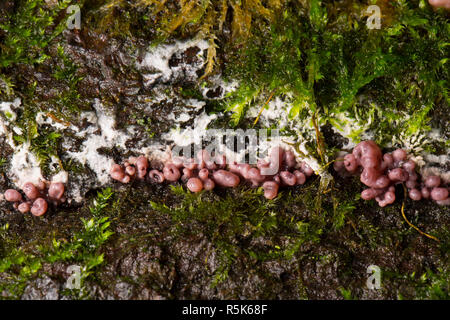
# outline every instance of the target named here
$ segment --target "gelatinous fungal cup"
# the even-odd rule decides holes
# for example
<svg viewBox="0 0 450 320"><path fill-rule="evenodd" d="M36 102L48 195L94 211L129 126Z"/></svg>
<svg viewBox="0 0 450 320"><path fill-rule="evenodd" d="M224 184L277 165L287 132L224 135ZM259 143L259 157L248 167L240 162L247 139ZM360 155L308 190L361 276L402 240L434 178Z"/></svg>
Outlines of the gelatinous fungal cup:
<svg viewBox="0 0 450 320"><path fill-rule="evenodd" d="M65 187L63 183L59 182L47 182L41 181L37 186L30 182L26 182L22 187L22 192L24 193L26 200L24 199L19 191L12 189L5 190L4 196L5 200L13 203L14 208L23 213L31 212L34 216L43 216L48 210L48 203L50 202L57 205L65 201L64 195ZM46 184L49 187L46 189Z"/></svg>
<svg viewBox="0 0 450 320"><path fill-rule="evenodd" d="M233 162L227 165L225 155L219 155L211 156L206 149L199 151L194 158L180 158L172 159L164 164L161 172L155 168L149 170L149 162L145 156L133 157L124 162L124 167L114 163L111 169L111 178L126 184L133 178L143 179L147 177L152 182L161 183L165 181L174 182L181 179L193 193L203 190L211 190L217 186L229 188L238 186L241 182L248 182L254 187L263 187L265 198L273 199L277 196L280 187L300 185L304 184L307 178L314 174L313 170L304 162L298 163L293 152L279 147L271 148L268 158L259 160L256 166ZM448 195L449 191L448 186L442 185L441 179L437 176L430 176L420 181L419 175L415 172L416 166L415 162L409 159L406 151L402 149L397 149L390 153L383 154L375 141L361 141L350 153L340 152L339 160L334 163L334 167L337 172L351 174L359 174L361 182L369 188L362 192L361 197L366 200L375 200L382 207L395 202L395 185L404 183L408 191L408 196L413 200L417 201L423 198L435 200L438 204L446 204L450 202Z"/></svg>
<svg viewBox="0 0 450 320"><path fill-rule="evenodd" d="M339 173L360 174L360 181L370 188L361 193L362 199L367 200L375 199L381 207L383 207L395 201L395 185L403 183L407 189L409 198L416 201L430 198L442 206L450 203L449 196L449 187L442 184L442 182L439 176L429 176L425 178L420 182L419 175L415 172L416 164L413 160L408 160L406 151L402 149L397 149L390 153L382 154L381 150L374 141L362 141L348 154L340 153L337 160L332 167Z"/></svg>
<svg viewBox="0 0 450 320"><path fill-rule="evenodd" d="M123 166L115 163L112 167L110 173L112 179L126 184L134 178L143 179L147 178L150 182L161 183L165 181L174 182L180 180L186 183L188 189L193 192L198 192L202 190L211 190L218 186L228 188L236 187L243 182L248 182L254 187L261 187L265 190L264 195L269 199L275 198L278 194L279 187L305 184L306 179L315 172L304 162L297 163L294 153L290 150L285 150L280 147L276 147L271 150L267 160L259 160L256 167L245 163L230 163L227 167L227 160L225 155L212 155L205 149L199 151L194 158L173 158L164 163L162 171L155 168L151 168L145 156L131 157L124 162Z"/></svg>

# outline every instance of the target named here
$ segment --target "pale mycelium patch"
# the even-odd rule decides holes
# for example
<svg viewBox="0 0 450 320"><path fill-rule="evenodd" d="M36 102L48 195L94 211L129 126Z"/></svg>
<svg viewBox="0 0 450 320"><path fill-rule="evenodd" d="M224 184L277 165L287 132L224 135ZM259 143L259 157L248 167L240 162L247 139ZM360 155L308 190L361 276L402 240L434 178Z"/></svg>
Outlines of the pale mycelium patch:
<svg viewBox="0 0 450 320"><path fill-rule="evenodd" d="M162 83L166 83L173 81L182 77L184 81L190 81L197 80L199 76L198 71L203 68L206 62L205 51L209 48L210 44L207 40L201 39L191 39L186 41L176 41L171 44L165 44L151 48L146 52L142 61L135 62L137 69L141 71L144 81L144 86L149 87L155 86L156 82ZM221 99L231 92L235 91L238 86L238 81L225 82L219 74L213 76L208 79L208 83L205 82L201 89L202 94L205 99L210 99L206 96L208 91L217 89L218 87L222 88L220 95L213 99ZM197 54L197 61L190 64L183 63L170 67L169 62L172 57L180 57L187 49L193 47L197 47L201 50ZM168 97L159 91L156 96L152 99L152 103L157 103Z"/></svg>
<svg viewBox="0 0 450 320"><path fill-rule="evenodd" d="M201 92L203 96L203 98L208 99L222 99L234 91L238 88L239 84L236 80L233 80L229 82L225 81L221 76L221 74L216 74L218 75L211 76L208 80L208 85L206 85L201 88ZM217 90L218 88L222 89L220 94L216 97L212 98L208 97L208 92Z"/></svg>
<svg viewBox="0 0 450 320"><path fill-rule="evenodd" d="M332 113L329 120L332 125L332 128L335 132L348 139L348 143L342 147L347 150L354 148L359 141L370 140L374 138L374 134L369 129L374 121L374 113L368 113L368 119L361 119L356 111L355 114L355 118L351 118L348 112L343 112L339 113ZM358 139L354 139L356 136Z"/></svg>
<svg viewBox="0 0 450 320"><path fill-rule="evenodd" d="M215 114L208 115L204 110L200 115L195 116L194 120L193 125L185 128L181 128L179 124L177 127L171 129L169 132L162 135L162 139L164 140L173 142L173 145L181 146L185 146L193 144L201 144L202 140L207 134L207 130L208 126L211 122L217 118L217 115Z"/></svg>
<svg viewBox="0 0 450 320"><path fill-rule="evenodd" d="M175 123L183 123L187 122L193 118L206 104L204 101L200 101L195 99L189 99L185 100L181 100L182 106L177 108L170 113L167 117L167 119L172 121Z"/></svg>
<svg viewBox="0 0 450 320"><path fill-rule="evenodd" d="M21 103L21 102L20 98L16 98L13 102L4 102L0 103L0 110L3 114L7 120L7 122L13 122L17 119L17 115L15 111L14 110L20 107Z"/></svg>
<svg viewBox="0 0 450 320"><path fill-rule="evenodd" d="M10 129L17 117L15 110L19 109L21 105L21 100L18 98L11 102L4 102L0 103L0 110L3 114L4 117L0 117L0 135L5 135L6 141L14 151L11 160L11 165L7 173L13 183L20 188L24 183L29 181L37 183L43 178L39 165L39 161L30 151L30 144L27 142L16 146L13 139L13 131L17 133L21 129L14 127Z"/></svg>
<svg viewBox="0 0 450 320"><path fill-rule="evenodd" d="M144 79L144 85L148 87L152 86L157 80L164 83L168 82L181 76L188 79L198 79L197 71L205 64L204 50L208 49L209 45L207 41L202 39L192 39L187 41L177 41L172 44L165 44L150 48L141 61L136 63L136 67L141 71ZM186 64L181 64L177 66L170 67L169 62L170 58L177 54L182 54L187 49L193 47L197 47L201 50L197 53L198 62L192 65Z"/></svg>
<svg viewBox="0 0 450 320"><path fill-rule="evenodd" d="M16 109L20 108L21 104L20 98L16 98L13 102L0 102L0 113L2 114L0 117L0 135L6 135L9 145L14 145L13 138L13 132L19 135L23 134L22 133L22 129L16 126L11 126L17 118Z"/></svg>
<svg viewBox="0 0 450 320"><path fill-rule="evenodd" d="M11 146L14 148L13 155L11 159L11 166L9 170L9 174L13 183L20 189L26 182L31 182L35 184L39 183L39 181L44 180L40 167L40 162L36 157L30 150L30 145L28 141L16 147Z"/></svg>
<svg viewBox="0 0 450 320"><path fill-rule="evenodd" d="M258 121L265 126L269 126L275 123L281 128L287 127L289 125L290 121L288 117L289 109L293 106L288 102L286 102L279 97L275 97L274 99L269 102L262 112ZM261 104L255 104L250 107L245 117L252 119L256 119L259 113L261 108Z"/></svg>
<svg viewBox="0 0 450 320"><path fill-rule="evenodd" d="M43 176L40 166L40 162L30 149L30 143L28 142L16 145L13 139L13 132L17 134L22 134L22 129L12 125L17 118L17 115L15 111L21 107L21 100L18 98L11 102L4 102L0 103L0 109L3 114L4 112L5 117L0 117L0 135L6 135L6 141L13 150L12 156L10 162L10 167L7 173L8 176L12 182L17 188L21 188L27 181L36 184L46 179ZM61 171L52 178L52 181L58 181L66 183L68 174L64 171ZM59 166L59 162L57 158L53 157L50 165L56 168ZM8 128L12 127L12 131Z"/></svg>
<svg viewBox="0 0 450 320"><path fill-rule="evenodd" d="M132 138L126 133L115 129L115 119L113 115L108 114L106 110L97 98L95 100L94 106L96 118L92 113L86 113L85 116L89 118L90 125L86 128L78 132L76 135L80 137L85 137L86 139L82 144L81 151L77 152L67 151L68 155L83 165L87 165L90 169L94 171L100 184L103 185L110 181L109 170L114 163L113 159L99 153L98 149L103 147L106 148L111 148L115 146L118 146L125 149L125 142ZM100 134L96 133L100 130Z"/></svg>
<svg viewBox="0 0 450 320"><path fill-rule="evenodd" d="M46 113L42 112L38 112L35 118L36 122L39 126L48 125L56 129L57 130L61 130L70 129L74 131L78 131L78 127L75 126L71 124L68 124L55 121L49 116Z"/></svg>

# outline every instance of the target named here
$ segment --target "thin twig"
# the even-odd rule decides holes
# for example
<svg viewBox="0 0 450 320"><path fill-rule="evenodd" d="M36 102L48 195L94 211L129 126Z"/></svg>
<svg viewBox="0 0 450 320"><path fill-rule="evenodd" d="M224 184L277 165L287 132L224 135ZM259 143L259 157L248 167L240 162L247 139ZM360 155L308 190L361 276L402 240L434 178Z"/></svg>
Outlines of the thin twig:
<svg viewBox="0 0 450 320"><path fill-rule="evenodd" d="M71 123L60 119L53 114L54 113L48 112L47 111L46 115L55 121L69 127L70 125L71 127Z"/></svg>
<svg viewBox="0 0 450 320"><path fill-rule="evenodd" d="M321 159L322 163L325 161L324 158L324 150L323 140L322 140L320 131L318 127L316 116L316 113L313 113L312 118L313 125L315 130L317 143L317 150Z"/></svg>
<svg viewBox="0 0 450 320"><path fill-rule="evenodd" d="M422 231L417 227L410 222L408 220L404 212L404 208L407 196L407 190L405 185L403 183L404 193L404 198L401 209L401 212L404 219L407 223L407 224L413 228L421 234L429 238L438 242L440 242L441 241L437 238Z"/></svg>
<svg viewBox="0 0 450 320"><path fill-rule="evenodd" d="M263 111L266 106L271 100L276 91L276 89L273 89L269 97L263 105L258 114L257 117L254 122L253 125L254 126L256 125Z"/></svg>

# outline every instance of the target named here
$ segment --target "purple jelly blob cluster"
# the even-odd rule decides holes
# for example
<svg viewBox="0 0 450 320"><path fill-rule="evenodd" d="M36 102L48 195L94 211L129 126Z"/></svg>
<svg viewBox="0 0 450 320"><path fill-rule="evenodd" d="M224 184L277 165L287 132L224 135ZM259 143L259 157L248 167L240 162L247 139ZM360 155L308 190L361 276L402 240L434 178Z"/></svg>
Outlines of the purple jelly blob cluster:
<svg viewBox="0 0 450 320"><path fill-rule="evenodd" d="M128 183L133 179L147 180L156 183L161 183L165 181L174 182L180 180L185 183L188 189L193 192L199 192L203 190L213 190L216 186L225 187L236 187L242 182L249 183L253 187L263 187L264 195L267 199L273 199L277 196L280 187L287 186L301 185L315 172L304 162L297 162L293 152L280 147L276 147L271 149L268 159L258 161L256 167L246 163L231 162L228 165L226 155L217 155L213 156L205 149L199 151L195 158L173 158L162 164L150 167L150 163L145 156L131 157L121 165L115 163L111 169L110 174L113 179L123 183Z"/></svg>
<svg viewBox="0 0 450 320"><path fill-rule="evenodd" d="M353 174L360 174L360 181L369 188L365 190L361 193L361 197L365 200L375 199L381 207L383 207L395 201L395 185L404 183L408 191L408 195L412 200L431 199L442 205L450 205L449 190L449 186L444 184L439 176L429 176L425 178L421 178L416 172L416 164L413 160L408 160L406 151L402 149L398 149L390 153L382 154L381 150L374 141L362 141L349 153L340 155L344 160L339 160L334 163L334 169L339 173L344 174L348 173Z"/></svg>
<svg viewBox="0 0 450 320"><path fill-rule="evenodd" d="M57 205L66 201L64 196L65 188L64 184L60 182L55 182L41 181L37 186L30 182L25 183L22 187L23 196L20 192L14 189L9 189L5 191L4 196L5 200L13 203L14 208L23 213L31 212L35 216L42 216L47 212L49 203Z"/></svg>

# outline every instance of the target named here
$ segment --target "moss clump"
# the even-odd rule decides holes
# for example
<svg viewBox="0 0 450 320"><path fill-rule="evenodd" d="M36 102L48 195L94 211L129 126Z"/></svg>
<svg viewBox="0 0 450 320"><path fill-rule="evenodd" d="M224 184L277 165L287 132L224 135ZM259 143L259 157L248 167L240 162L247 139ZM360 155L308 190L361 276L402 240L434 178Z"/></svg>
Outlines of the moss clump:
<svg viewBox="0 0 450 320"><path fill-rule="evenodd" d="M0 58L0 69L7 68L13 65L22 63L27 64L42 63L50 56L44 51L52 40L60 34L65 29L65 21L58 17L60 13L69 6L71 0L58 1L56 5L49 10L44 0L22 0L17 3L17 11L13 14L6 14L7 18L0 24L0 28L3 38L0 44L1 51Z"/></svg>
<svg viewBox="0 0 450 320"><path fill-rule="evenodd" d="M343 132L345 127L352 127L349 137L358 142L363 134L369 132L373 133L377 142L383 145L396 137L399 142L407 142L412 145L423 143L423 139L413 137L422 135L429 130L430 112L437 104L441 108L448 108L448 85L449 77L446 54L449 37L447 18L441 13L435 13L429 6L420 4L420 1L399 1L383 9L383 16L389 16L382 23L382 28L371 30L366 27L363 15L353 17L353 22L346 26L349 12L321 1L310 1L309 5L285 9L275 22L261 31L254 30L255 37L251 39L231 57L224 73L230 78L240 80L240 87L227 100L223 109L234 112L233 125L242 120L246 110L250 104L262 105L270 94L283 98L289 102L290 107L288 111L293 121L301 121L296 127L304 127L304 119L309 119L317 112L318 125L328 122ZM364 2L358 2L354 5L356 13L366 7Z"/></svg>
<svg viewBox="0 0 450 320"><path fill-rule="evenodd" d="M95 278L95 270L104 263L104 254L100 251L112 234L109 217L105 215L105 208L111 203L113 192L109 187L98 193L90 212L91 217L86 219L81 218L82 230L73 233L72 239L57 239L51 235L43 241L23 245L8 232L9 224L4 225L0 230L1 243L0 252L0 271L3 275L0 279L0 290L7 299L17 299L21 297L26 286L31 280L42 275L42 268L44 264L66 263L80 266L80 289L65 289L61 294L80 299L89 298L90 292L87 291L86 283L88 279Z"/></svg>
<svg viewBox="0 0 450 320"><path fill-rule="evenodd" d="M60 64L56 66L53 76L58 83L64 85L67 89L63 90L55 99L55 102L51 104L55 107L58 116L68 119L72 116L76 115L80 110L78 105L80 102L80 94L78 91L78 84L84 78L77 73L78 66L66 55L62 46L58 46L57 51L57 59Z"/></svg>
<svg viewBox="0 0 450 320"><path fill-rule="evenodd" d="M249 38L252 33L252 28L258 28L274 21L277 14L286 2L281 0L262 1L258 0L246 0L242 1L230 0L211 1L207 0L189 1L178 0L166 1L142 0L134 3L123 0L85 0L84 7L89 9L88 18L91 24L97 25L99 31L108 33L113 36L120 37L138 36L151 38L155 45L160 43L172 36L177 37L195 36L207 39L210 43L207 55L207 61L203 78L213 72L216 65L217 51L217 38L223 38L225 25L231 29L230 41L235 42L242 42ZM231 17L230 23L226 21Z"/></svg>
<svg viewBox="0 0 450 320"><path fill-rule="evenodd" d="M169 216L175 224L174 235L178 237L185 237L191 235L203 234L213 243L216 254L220 261L220 266L211 281L213 287L226 280L230 269L234 261L238 258L261 262L273 260L290 260L300 252L302 247L320 242L326 228L337 231L344 225L345 218L355 207L349 203L333 204L331 198L317 199L315 193L318 187L318 181L314 181L308 188L300 188L294 192L283 192L277 199L270 201L264 199L261 190L245 190L241 188L237 189L231 194L219 196L211 192L205 192L194 194L184 190L180 187L171 187L173 193L178 199L174 205L170 207L163 203L150 202L153 209ZM335 222L330 222L334 216Z"/></svg>

